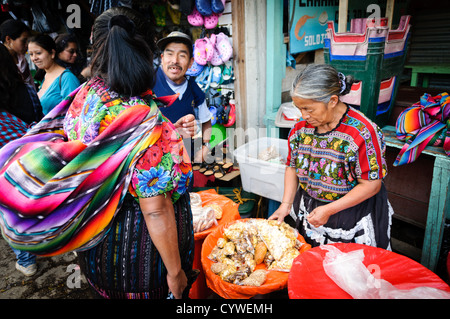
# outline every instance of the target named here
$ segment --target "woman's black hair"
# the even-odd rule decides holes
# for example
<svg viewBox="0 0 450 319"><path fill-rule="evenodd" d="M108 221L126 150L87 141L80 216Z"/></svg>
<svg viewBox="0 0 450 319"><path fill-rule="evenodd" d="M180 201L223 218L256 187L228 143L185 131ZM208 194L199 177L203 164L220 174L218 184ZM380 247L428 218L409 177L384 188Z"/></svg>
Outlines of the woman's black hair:
<svg viewBox="0 0 450 319"><path fill-rule="evenodd" d="M134 10L124 7L114 7L102 13L95 21L93 28L93 50L92 75L101 77L110 86L112 90L118 93L130 96L135 96L144 92L153 86L154 77L153 62L153 54L147 42L151 39L146 39L147 27L145 20Z"/></svg>
<svg viewBox="0 0 450 319"><path fill-rule="evenodd" d="M56 54L56 45L54 41L49 35L45 34L38 34L38 35L31 37L28 42L31 43L35 43L42 48L50 53L54 50Z"/></svg>
<svg viewBox="0 0 450 319"><path fill-rule="evenodd" d="M57 36L55 40L56 50L56 56L67 48L69 43L75 43L78 45L77 39L76 39L75 35L66 33L65 33Z"/></svg>
<svg viewBox="0 0 450 319"><path fill-rule="evenodd" d="M5 21L0 25L0 40L4 43L6 40L6 36L8 36L13 40L15 40L20 37L23 32L28 32L30 31L28 27L22 22L18 20L10 19L9 19Z"/></svg>
<svg viewBox="0 0 450 319"><path fill-rule="evenodd" d="M22 77L18 68L15 63L13 58L6 47L2 44L0 44L0 66L1 64L0 73L0 108L4 109L11 113L15 110L11 110L11 106L15 105L14 101L15 99L16 89L23 81Z"/></svg>

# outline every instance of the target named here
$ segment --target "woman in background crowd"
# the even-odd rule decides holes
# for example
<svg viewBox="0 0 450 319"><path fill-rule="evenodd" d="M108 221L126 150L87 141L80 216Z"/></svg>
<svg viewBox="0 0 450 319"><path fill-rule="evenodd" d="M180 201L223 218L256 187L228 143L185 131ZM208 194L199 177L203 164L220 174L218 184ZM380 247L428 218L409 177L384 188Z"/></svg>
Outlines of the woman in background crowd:
<svg viewBox="0 0 450 319"><path fill-rule="evenodd" d="M83 67L78 46L78 43L75 35L65 33L57 36L55 40L56 50L56 62L60 65L69 70L79 79L80 83L82 83L86 81L82 73Z"/></svg>
<svg viewBox="0 0 450 319"><path fill-rule="evenodd" d="M0 75L0 148L12 141L21 137L28 131L28 125L21 119L13 114L22 113L18 110L28 97L28 103L33 104L30 100L29 93L33 94L37 100L36 92L32 89L26 90L27 85L23 83L22 77L12 57L4 45L0 44ZM15 268L27 276L31 276L36 273L37 269L36 262L36 256L31 253L12 248L17 258Z"/></svg>
<svg viewBox="0 0 450 319"><path fill-rule="evenodd" d="M32 61L39 69L45 70L45 77L39 89L38 94L42 107L44 115L48 114L51 110L80 85L80 83L76 76L69 70L59 65L56 61L56 47L55 43L51 37L45 34L41 34L34 37L30 38L28 46L29 53Z"/></svg>
<svg viewBox="0 0 450 319"><path fill-rule="evenodd" d="M2 107L28 124L40 121L43 116L42 108L34 86L24 82L22 75L16 65L11 66L11 60L15 65L15 62L5 46L1 45L1 64L0 73L1 81L0 85L1 89L1 93ZM10 55L5 55L5 52Z"/></svg>
<svg viewBox="0 0 450 319"><path fill-rule="evenodd" d="M0 39L2 42L8 49L10 53L13 57L15 63L19 69L24 80L24 82L30 85L35 89L35 85L30 70L28 63L25 57L27 50L27 42L30 33L28 28L25 24L20 21L12 19L10 19L3 22L0 27Z"/></svg>

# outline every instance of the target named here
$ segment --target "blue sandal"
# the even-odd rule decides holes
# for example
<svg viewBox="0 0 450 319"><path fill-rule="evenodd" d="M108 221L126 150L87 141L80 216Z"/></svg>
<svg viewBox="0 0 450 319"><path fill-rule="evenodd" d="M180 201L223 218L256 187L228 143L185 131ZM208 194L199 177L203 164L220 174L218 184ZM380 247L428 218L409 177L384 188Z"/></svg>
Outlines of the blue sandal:
<svg viewBox="0 0 450 319"><path fill-rule="evenodd" d="M213 12L211 6L211 0L195 0L195 4L198 11L204 16L210 16Z"/></svg>

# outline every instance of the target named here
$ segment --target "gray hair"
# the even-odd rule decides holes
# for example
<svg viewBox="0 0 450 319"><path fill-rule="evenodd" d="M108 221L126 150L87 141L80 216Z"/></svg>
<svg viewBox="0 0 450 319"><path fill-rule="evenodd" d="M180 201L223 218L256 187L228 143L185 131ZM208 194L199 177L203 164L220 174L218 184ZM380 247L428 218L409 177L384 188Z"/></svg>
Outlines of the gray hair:
<svg viewBox="0 0 450 319"><path fill-rule="evenodd" d="M292 97L298 97L328 103L332 95L342 96L350 92L352 82L354 82L351 76L345 76L330 65L322 64L318 65L312 64L306 67L303 71L298 74L293 82L290 93Z"/></svg>

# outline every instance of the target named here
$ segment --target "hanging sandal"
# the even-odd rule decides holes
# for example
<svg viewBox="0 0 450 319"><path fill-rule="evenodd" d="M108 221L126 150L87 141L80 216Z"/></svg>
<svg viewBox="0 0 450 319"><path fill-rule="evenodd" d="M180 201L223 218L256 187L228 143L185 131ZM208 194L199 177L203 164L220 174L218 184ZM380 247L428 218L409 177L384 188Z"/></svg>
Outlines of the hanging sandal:
<svg viewBox="0 0 450 319"><path fill-rule="evenodd" d="M211 60L212 54L213 52L211 51L212 47L209 41L208 39L208 41L204 38L200 38L202 39L197 39L194 44L194 59L198 64L202 65L206 65L209 60Z"/></svg>
<svg viewBox="0 0 450 319"><path fill-rule="evenodd" d="M198 64L196 61L194 61L191 67L187 70L186 75L193 76L195 77L201 74L205 66L203 65Z"/></svg>
<svg viewBox="0 0 450 319"><path fill-rule="evenodd" d="M174 5L169 2L167 4L167 11L171 20L175 25L179 25L181 21L181 13L179 10L179 5L177 10L176 7L175 9L176 5Z"/></svg>
<svg viewBox="0 0 450 319"><path fill-rule="evenodd" d="M233 49L228 37L222 32L221 32L215 37L217 37L215 46L220 55L221 59L225 63L232 58L233 53Z"/></svg>
<svg viewBox="0 0 450 319"><path fill-rule="evenodd" d="M212 15L206 16L204 18L204 25L206 29L213 29L217 26L219 19L219 15L215 13L210 14Z"/></svg>
<svg viewBox="0 0 450 319"><path fill-rule="evenodd" d="M211 6L211 0L195 0L195 5L198 11L204 16L208 16L212 14L213 12Z"/></svg>
<svg viewBox="0 0 450 319"><path fill-rule="evenodd" d="M221 66L216 66L212 67L211 71L212 73L210 85L211 88L217 88L223 82L222 79L222 66L220 65Z"/></svg>
<svg viewBox="0 0 450 319"><path fill-rule="evenodd" d="M236 118L235 104L235 100L229 100L229 109L228 118L228 122L223 124L224 127L229 127L233 125L234 125Z"/></svg>
<svg viewBox="0 0 450 319"><path fill-rule="evenodd" d="M223 13L223 12L225 8L225 1L223 0L211 0L211 8L213 12L219 14Z"/></svg>
<svg viewBox="0 0 450 319"><path fill-rule="evenodd" d="M212 104L209 108L209 110L211 113L211 125L215 125L216 123L217 117L216 113L217 115L217 110L215 106L213 105Z"/></svg>
<svg viewBox="0 0 450 319"><path fill-rule="evenodd" d="M203 16L199 13L195 6L191 14L190 13L187 17L188 22L193 26L201 27L204 23L204 19Z"/></svg>
<svg viewBox="0 0 450 319"><path fill-rule="evenodd" d="M209 89L210 85L211 77L211 70L209 65L206 65L200 75L196 77L195 81L203 92L205 92Z"/></svg>
<svg viewBox="0 0 450 319"><path fill-rule="evenodd" d="M233 70L232 61L230 60L224 64L223 70L222 77L224 81L227 81L231 79L233 75Z"/></svg>

